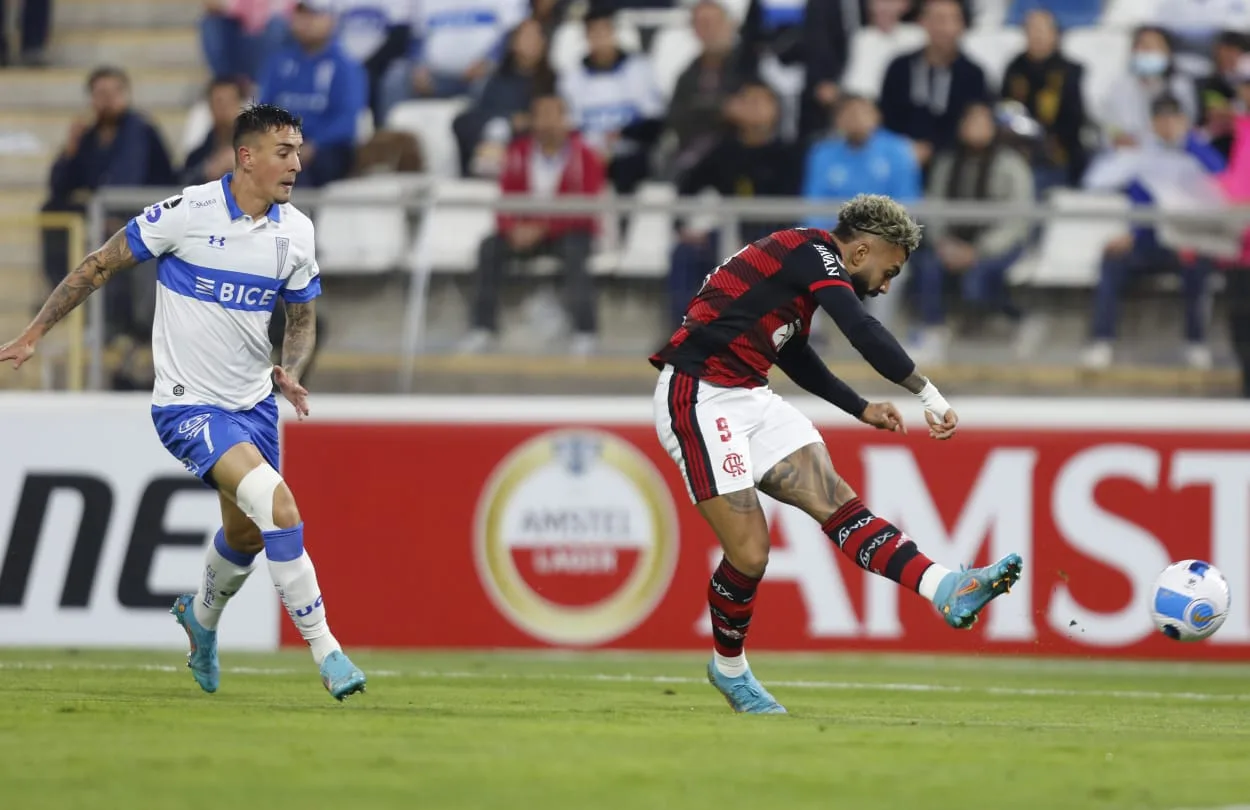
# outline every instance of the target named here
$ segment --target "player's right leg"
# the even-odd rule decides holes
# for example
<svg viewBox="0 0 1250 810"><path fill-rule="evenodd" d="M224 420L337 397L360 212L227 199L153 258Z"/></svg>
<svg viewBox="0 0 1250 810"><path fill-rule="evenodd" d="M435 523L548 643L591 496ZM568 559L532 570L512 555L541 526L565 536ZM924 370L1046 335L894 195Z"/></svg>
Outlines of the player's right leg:
<svg viewBox="0 0 1250 810"><path fill-rule="evenodd" d="M290 488L254 443L238 443L220 456L210 471L211 479L259 529L266 552L271 578L291 619L308 645L319 668L323 683L332 696L339 700L365 689L366 677L346 656L329 628L324 603L313 564L304 547L303 523Z"/></svg>
<svg viewBox="0 0 1250 810"><path fill-rule="evenodd" d="M768 526L753 485L747 448L749 408L732 401L735 392L724 389L710 390L693 377L669 368L661 373L654 400L658 438L679 467L692 499L718 538L724 554L708 585L708 600L713 632L714 652L707 669L708 679L735 711L747 713L785 713L785 709L760 684L751 671L743 649L753 612L756 592L767 565L769 542ZM707 400L719 399L714 406L698 402L701 391ZM708 446L716 448L714 458Z"/></svg>

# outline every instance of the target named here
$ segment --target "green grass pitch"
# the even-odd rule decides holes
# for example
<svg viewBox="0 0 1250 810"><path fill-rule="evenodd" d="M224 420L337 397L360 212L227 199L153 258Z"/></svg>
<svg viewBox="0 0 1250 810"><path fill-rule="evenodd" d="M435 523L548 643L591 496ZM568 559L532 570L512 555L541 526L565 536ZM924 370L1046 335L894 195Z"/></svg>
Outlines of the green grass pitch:
<svg viewBox="0 0 1250 810"><path fill-rule="evenodd" d="M557 810L857 808L918 810L1024 808L1211 809L1250 804L1250 666L1180 665L935 657L751 655L754 670L791 712L790 716L735 716L704 679L702 655L352 653L370 676L368 693L338 705L323 691L307 653L223 656L222 688L216 695L201 694L177 654L0 650L0 808L120 810L371 810L375 808L489 808Z"/></svg>

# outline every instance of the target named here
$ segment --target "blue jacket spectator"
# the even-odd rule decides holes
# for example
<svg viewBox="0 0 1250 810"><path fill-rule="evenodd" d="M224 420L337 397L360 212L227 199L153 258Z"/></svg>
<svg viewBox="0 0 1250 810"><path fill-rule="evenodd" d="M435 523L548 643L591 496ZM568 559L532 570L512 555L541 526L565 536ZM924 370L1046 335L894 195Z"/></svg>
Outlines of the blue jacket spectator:
<svg viewBox="0 0 1250 810"><path fill-rule="evenodd" d="M318 187L345 177L351 168L358 120L366 106L367 82L363 68L343 52L334 36L335 19L327 0L304 0L296 6L291 23L292 35L296 42L274 55L265 67L261 84L260 101L283 107L303 118L303 136L301 185Z"/></svg>
<svg viewBox="0 0 1250 810"><path fill-rule="evenodd" d="M845 201L861 193L886 195L905 203L918 200L922 194L920 169L908 139L880 128L880 114L871 99L848 95L841 101L837 117L837 136L814 143L808 154L803 185L803 196L809 200ZM810 227L832 230L836 224L836 217L811 217L805 223Z"/></svg>
<svg viewBox="0 0 1250 810"><path fill-rule="evenodd" d="M988 98L984 71L961 52L959 45L965 27L963 10L956 0L927 0L922 9L921 22L929 38L925 48L896 58L887 69L880 96L884 127L913 141L919 162L927 167L935 151L949 147L955 143L960 119L970 103Z"/></svg>

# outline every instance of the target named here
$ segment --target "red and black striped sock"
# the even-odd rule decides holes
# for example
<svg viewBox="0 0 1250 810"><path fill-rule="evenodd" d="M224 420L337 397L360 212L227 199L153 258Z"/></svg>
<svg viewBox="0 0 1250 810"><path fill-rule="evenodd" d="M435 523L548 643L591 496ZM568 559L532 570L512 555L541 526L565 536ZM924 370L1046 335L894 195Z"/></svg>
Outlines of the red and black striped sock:
<svg viewBox="0 0 1250 810"><path fill-rule="evenodd" d="M752 616L754 599L760 579L750 577L737 570L724 557L709 582L708 597L713 629L715 651L722 656L731 658L741 655Z"/></svg>
<svg viewBox="0 0 1250 810"><path fill-rule="evenodd" d="M890 579L911 590L918 591L922 577L933 561L919 551L914 542L898 528L869 511L858 498L854 498L842 507L822 525L823 531L837 546L861 568Z"/></svg>

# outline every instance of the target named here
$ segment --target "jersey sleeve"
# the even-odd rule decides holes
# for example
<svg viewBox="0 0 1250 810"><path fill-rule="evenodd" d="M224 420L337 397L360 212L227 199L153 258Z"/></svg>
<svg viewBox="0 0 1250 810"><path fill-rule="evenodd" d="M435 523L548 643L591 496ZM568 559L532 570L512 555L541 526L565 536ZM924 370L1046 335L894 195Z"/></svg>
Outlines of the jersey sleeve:
<svg viewBox="0 0 1250 810"><path fill-rule="evenodd" d="M899 384L915 371L915 363L890 332L867 312L855 291L851 278L840 257L819 243L809 243L791 252L785 269L794 283L803 285L814 297L818 305L829 314L850 343L882 377Z"/></svg>
<svg viewBox="0 0 1250 810"><path fill-rule="evenodd" d="M306 303L320 296L321 292L320 272L314 253L311 249L304 260L297 265L281 291L281 297L288 303Z"/></svg>
<svg viewBox="0 0 1250 810"><path fill-rule="evenodd" d="M188 206L183 205L183 195L175 195L163 201L150 205L128 222L124 229L129 248L136 259L141 262L173 252L185 234Z"/></svg>

